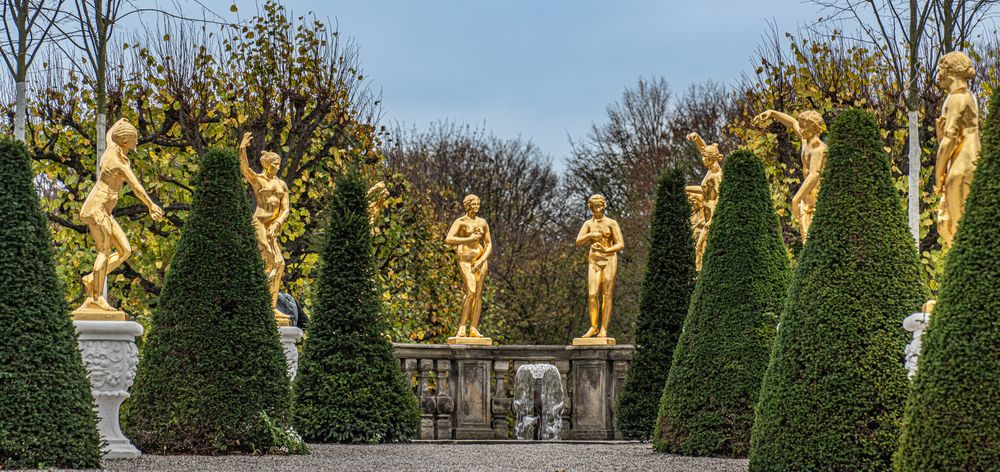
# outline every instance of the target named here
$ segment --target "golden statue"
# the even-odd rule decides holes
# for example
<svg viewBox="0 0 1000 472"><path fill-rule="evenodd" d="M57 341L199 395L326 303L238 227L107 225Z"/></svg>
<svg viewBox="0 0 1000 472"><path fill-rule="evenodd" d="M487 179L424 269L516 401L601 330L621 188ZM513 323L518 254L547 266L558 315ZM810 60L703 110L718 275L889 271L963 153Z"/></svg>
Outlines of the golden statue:
<svg viewBox="0 0 1000 472"><path fill-rule="evenodd" d="M590 245L588 257L588 309L591 325L588 331L582 337L573 339L573 345L615 345L615 339L607 337L612 311L612 301L617 269L617 253L625 247L621 231L617 222L605 216L606 200L602 195L597 194L590 197L586 203L594 216L584 223L576 239L576 246Z"/></svg>
<svg viewBox="0 0 1000 472"><path fill-rule="evenodd" d="M252 133L246 132L243 136L239 149L240 167L245 178L250 184L255 195L256 207L252 220L254 231L265 267L275 320L279 326L291 326L290 317L277 309L277 300L285 263L278 239L282 225L286 222L290 212L289 191L285 182L276 176L281 164L281 157L274 152L264 151L260 154L261 173L256 173L248 164L247 149L252 140Z"/></svg>
<svg viewBox="0 0 1000 472"><path fill-rule="evenodd" d="M137 129L122 117L107 130L107 146L100 159L97 172L98 180L81 206L80 218L87 225L94 240L97 254L92 272L83 277L83 284L87 297L83 304L73 312L73 320L127 320L126 314L111 307L104 295L107 275L118 267L130 257L132 250L124 231L114 219L112 213L118 201L118 194L123 184L128 183L136 197L147 206L150 215L156 222L163 218L163 210L151 200L131 168L131 163L127 154L137 146Z"/></svg>
<svg viewBox="0 0 1000 472"><path fill-rule="evenodd" d="M700 186L687 186L686 190L689 200L693 202L694 212L691 218L694 238L696 242L696 270L701 271L704 250L707 242L708 233L719 197L719 190L723 176L721 165L723 157L718 148L718 143L707 145L698 133L689 133L686 138L695 144L704 165L708 170Z"/></svg>
<svg viewBox="0 0 1000 472"><path fill-rule="evenodd" d="M384 182L380 181L368 189L367 193L369 221L372 233L374 233L376 223L386 199L389 195L389 193Z"/></svg>
<svg viewBox="0 0 1000 472"><path fill-rule="evenodd" d="M950 247L963 214L965 200L968 195L980 149L979 111L976 99L969 90L969 81L975 76L975 70L968 56L960 52L951 52L941 57L936 78L938 84L947 94L940 117L936 120L936 132L939 145L935 169L935 193L941 196L938 213L938 230L944 245Z"/></svg>
<svg viewBox="0 0 1000 472"><path fill-rule="evenodd" d="M799 136L801 144L802 171L804 178L798 191L793 197L791 205L793 218L799 221L801 238L804 243L807 239L809 228L811 224L820 187L820 177L826 162L827 146L820 138L825 129L825 123L821 114L812 110L803 111L799 114L797 119L783 113L772 110L768 110L753 118L752 122L762 128L767 126L770 119L774 119Z"/></svg>
<svg viewBox="0 0 1000 472"><path fill-rule="evenodd" d="M446 237L445 242L456 247L459 270L462 278L464 294L458 332L456 336L448 338L448 344L461 344L492 345L491 339L482 336L477 330L482 310L482 298L484 283L488 268L488 258L492 251L492 243L488 224L484 219L477 216L480 206L480 198L471 194L464 198L463 204L467 214L454 221ZM465 322L469 322L469 332L466 336Z"/></svg>

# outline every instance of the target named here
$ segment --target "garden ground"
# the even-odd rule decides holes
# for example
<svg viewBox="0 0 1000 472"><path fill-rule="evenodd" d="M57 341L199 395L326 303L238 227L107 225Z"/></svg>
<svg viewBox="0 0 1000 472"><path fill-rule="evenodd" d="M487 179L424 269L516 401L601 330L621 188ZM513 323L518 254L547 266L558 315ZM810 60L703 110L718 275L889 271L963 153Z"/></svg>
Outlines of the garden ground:
<svg viewBox="0 0 1000 472"><path fill-rule="evenodd" d="M448 470L481 471L516 470L535 471L631 470L737 472L747 471L748 462L741 459L695 458L656 453L649 443L625 442L550 442L544 443L508 442L417 442L409 444L369 445L340 445L310 444L311 454L300 456L170 456L144 455L137 459L105 460L106 471L314 471L345 470L355 471L418 470Z"/></svg>

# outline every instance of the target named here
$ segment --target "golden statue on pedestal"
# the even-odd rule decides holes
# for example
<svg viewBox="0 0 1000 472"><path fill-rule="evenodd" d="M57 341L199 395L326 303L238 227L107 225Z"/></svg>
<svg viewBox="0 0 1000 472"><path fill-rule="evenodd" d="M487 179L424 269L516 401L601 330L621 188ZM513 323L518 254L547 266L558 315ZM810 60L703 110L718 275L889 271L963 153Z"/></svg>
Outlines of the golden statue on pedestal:
<svg viewBox="0 0 1000 472"><path fill-rule="evenodd" d="M251 186L255 197L256 207L252 219L252 224L265 267L275 320L279 326L291 326L290 317L277 309L277 302L281 281L285 267L285 263L278 239L282 225L286 222L290 212L289 191L285 182L276 176L281 164L281 157L274 152L264 151L260 154L261 173L256 173L248 164L247 149L253 138L251 132L245 132L239 149L240 167L244 177Z"/></svg>
<svg viewBox="0 0 1000 472"><path fill-rule="evenodd" d="M584 336L573 339L573 345L615 345L615 339L607 337L612 311L612 303L617 267L617 253L625 247L619 224L614 220L605 216L606 200L602 195L596 194L588 198L588 206L594 216L584 223L576 239L576 246L589 244L588 263L588 309L591 326Z"/></svg>
<svg viewBox="0 0 1000 472"><path fill-rule="evenodd" d="M481 314L484 283L488 268L488 258L492 251L492 242L488 224L484 219L477 216L480 208L480 198L471 194L464 198L463 204L467 214L456 219L450 228L445 240L447 244L455 246L458 260L458 265L463 284L463 300L458 332L456 336L448 338L448 344L492 345L491 339L483 336L477 330ZM468 336L466 334L465 322L469 323Z"/></svg>
<svg viewBox="0 0 1000 472"><path fill-rule="evenodd" d="M83 304L73 312L73 320L107 320L124 321L128 319L126 314L111 307L104 294L107 275L118 267L130 257L132 250L125 233L111 215L118 201L118 194L123 184L128 183L136 197L147 206L150 215L156 222L163 218L163 210L151 200L134 173L127 154L137 146L137 129L122 117L107 130L107 146L100 159L97 172L97 182L83 203L80 212L81 220L87 225L94 240L97 254L92 272L83 277L83 284L87 297Z"/></svg>
<svg viewBox="0 0 1000 472"><path fill-rule="evenodd" d="M695 209L691 219L694 238L696 242L696 270L701 271L704 250L707 242L708 234L719 196L719 189L723 177L721 163L723 157L718 148L718 143L707 145L698 133L692 132L686 136L687 140L693 142L702 158L702 162L708 170L700 186L686 186L686 192Z"/></svg>
<svg viewBox="0 0 1000 472"><path fill-rule="evenodd" d="M799 136L801 144L802 171L804 178L798 191L794 196L791 204L793 217L799 221L801 238L804 244L806 242L820 188L820 180L822 171L825 165L827 150L827 146L820 138L825 129L825 123L821 114L812 110L803 111L795 118L783 113L772 110L767 110L753 118L752 122L762 128L767 126L770 119L774 119Z"/></svg>
<svg viewBox="0 0 1000 472"><path fill-rule="evenodd" d="M976 99L969 90L969 81L975 76L975 70L968 56L960 52L951 52L941 57L936 78L938 85L948 94L942 107L941 115L936 122L936 132L939 145L935 169L935 194L940 195L938 215L938 230L944 246L950 247L963 214L965 201L968 195L980 149L979 111Z"/></svg>

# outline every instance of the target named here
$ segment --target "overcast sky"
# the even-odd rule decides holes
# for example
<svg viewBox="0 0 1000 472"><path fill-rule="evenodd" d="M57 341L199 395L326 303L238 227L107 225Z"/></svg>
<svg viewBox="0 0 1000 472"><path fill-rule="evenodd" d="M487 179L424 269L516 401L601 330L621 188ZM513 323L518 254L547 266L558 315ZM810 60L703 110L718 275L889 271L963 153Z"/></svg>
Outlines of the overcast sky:
<svg viewBox="0 0 1000 472"><path fill-rule="evenodd" d="M749 58L772 22L784 33L818 17L817 6L797 0L613 0L287 0L283 2L296 16L313 10L317 16L338 21L341 32L353 37L359 44L366 75L383 95L386 120L423 128L442 118L485 126L501 136L530 138L558 163L569 153L568 137L581 138L593 122L602 120L605 107L642 76L665 76L676 93L690 84L709 79L730 83L750 68ZM241 17L255 12L254 0L238 0ZM226 16L228 1L213 0L206 3Z"/></svg>

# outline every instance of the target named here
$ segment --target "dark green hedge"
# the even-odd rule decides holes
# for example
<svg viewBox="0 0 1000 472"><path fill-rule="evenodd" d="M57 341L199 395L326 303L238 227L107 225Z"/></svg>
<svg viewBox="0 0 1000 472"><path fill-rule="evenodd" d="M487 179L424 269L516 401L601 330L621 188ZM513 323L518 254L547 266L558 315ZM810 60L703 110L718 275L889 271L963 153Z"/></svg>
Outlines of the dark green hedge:
<svg viewBox="0 0 1000 472"><path fill-rule="evenodd" d="M27 152L21 143L0 141L0 238L0 292L6 295L0 299L0 469L48 467L73 468L94 468L100 465L100 445L89 382L77 345L77 340L65 299L64 290L54 271L50 234L45 217L40 207Z"/></svg>
<svg viewBox="0 0 1000 472"><path fill-rule="evenodd" d="M658 183L654 210L651 220L649 256L640 298L640 312L636 324L635 349L618 402L618 427L626 439L649 439L653 433L659 402L670 366L671 359L685 318L696 275L694 260L694 245L690 221L691 208L686 195L684 174L675 168L661 174Z"/></svg>
<svg viewBox="0 0 1000 472"><path fill-rule="evenodd" d="M139 448L148 453L220 454L251 451L264 452L282 445L274 443L269 425L287 425L290 403L290 393L287 366L277 333L261 259L252 227L250 206L235 154L227 150L211 150L203 156L189 215L170 266L141 357L135 385L122 415L123 428Z"/></svg>
<svg viewBox="0 0 1000 472"><path fill-rule="evenodd" d="M1000 100L992 99L985 127L981 155L956 238L948 255L938 301L922 339L922 351L905 415L900 447L894 461L897 471L983 471L1000 469L1000 160Z"/></svg>
<svg viewBox="0 0 1000 472"><path fill-rule="evenodd" d="M738 151L725 160L717 210L712 223L700 273L661 399L654 440L656 450L687 455L743 457L748 453L754 409L781 307L791 275L787 256L761 160L748 151Z"/></svg>
<svg viewBox="0 0 1000 472"><path fill-rule="evenodd" d="M390 343L384 334L387 328L374 275L370 229L367 215L366 186L358 171L352 170L337 179L328 211L330 218L322 245L316 285L316 303L307 331L298 373L294 385L294 424L306 440L322 442L367 443L404 441L417 437L420 415L413 392L404 379Z"/></svg>
<svg viewBox="0 0 1000 472"><path fill-rule="evenodd" d="M840 112L830 128L828 156L814 219L806 245L801 252L762 388L752 440L749 468L753 471L804 471L813 470L884 471L890 469L891 456L896 447L908 380L901 361L908 335L901 327L902 319L920 308L927 295L913 240L910 235L898 192L894 189L889 165L875 120L859 109Z"/></svg>

